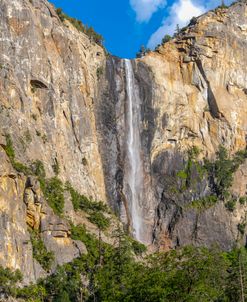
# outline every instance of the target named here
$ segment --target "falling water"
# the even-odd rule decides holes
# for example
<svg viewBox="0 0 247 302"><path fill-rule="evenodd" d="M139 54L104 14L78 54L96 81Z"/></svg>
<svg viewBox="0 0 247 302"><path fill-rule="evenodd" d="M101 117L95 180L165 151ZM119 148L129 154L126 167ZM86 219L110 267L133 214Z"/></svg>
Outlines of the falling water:
<svg viewBox="0 0 247 302"><path fill-rule="evenodd" d="M129 210L131 217L132 225L132 229L133 235L137 240L142 241L142 210L141 206L143 186L143 170L141 156L141 146L140 131L139 129L141 120L140 115L140 100L137 92L135 88L135 83L133 70L132 66L131 61L126 59L125 61L126 84L127 98L127 162L128 160L126 175L126 181L128 185L129 196L128 200Z"/></svg>

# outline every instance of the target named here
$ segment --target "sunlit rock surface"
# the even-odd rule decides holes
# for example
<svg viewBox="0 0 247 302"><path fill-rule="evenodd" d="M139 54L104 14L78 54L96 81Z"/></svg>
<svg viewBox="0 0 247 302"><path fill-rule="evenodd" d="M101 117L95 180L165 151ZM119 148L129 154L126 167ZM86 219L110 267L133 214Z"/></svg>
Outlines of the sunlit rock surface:
<svg viewBox="0 0 247 302"><path fill-rule="evenodd" d="M69 195L65 193L65 218L55 215L44 199L37 180L16 172L5 152L7 135L11 136L15 151L16 160L28 166L35 160L42 160L48 177L55 176L53 165L59 164L59 178L64 182L69 181L73 187L86 196L109 203L122 220L126 228L135 236L135 232L129 176L126 171L133 168L128 160L128 136L129 132L127 75L124 60L105 54L104 50L67 22L61 23L52 5L44 0L2 0L0 6L0 265L23 271L24 283L33 282L46 274L33 257L28 226L40 230L47 249L55 253L55 265L65 263L86 252L85 245L70 238L70 227L67 218L76 223L88 223L86 219L75 214ZM177 184L176 175L185 165L188 150L193 147L200 149L199 160L205 158L214 159L220 145L224 145L231 154L246 148L247 122L247 5L243 1L228 8L212 11L198 18L174 39L142 58L130 62L133 74L133 90L139 103L136 109L141 122L137 123L140 140L139 158L143 183L139 192L138 205L140 209L140 239L154 250L164 250L189 244L204 245L217 244L228 251L238 240L245 245L245 235L240 238L237 226L246 219L246 205L238 204L233 212L228 211L221 200L216 205L202 211L189 207L190 202L204 197L210 190L208 180L203 178L192 191L176 194L171 189ZM245 162L235 174L231 193L237 197L246 196L247 170ZM88 224L96 234L97 229Z"/></svg>

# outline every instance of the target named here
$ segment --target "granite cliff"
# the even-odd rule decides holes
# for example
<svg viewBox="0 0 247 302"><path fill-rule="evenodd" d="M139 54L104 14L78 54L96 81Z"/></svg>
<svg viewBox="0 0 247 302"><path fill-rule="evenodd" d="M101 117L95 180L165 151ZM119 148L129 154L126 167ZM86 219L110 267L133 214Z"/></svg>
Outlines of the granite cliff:
<svg viewBox="0 0 247 302"><path fill-rule="evenodd" d="M229 250L237 243L245 244L247 203L246 196L247 174L246 149L247 121L247 59L245 51L247 44L247 5L244 0L226 8L220 8L195 19L173 39L142 58L131 61L120 59L106 54L102 47L92 41L67 21L61 22L53 6L45 0L1 0L0 7L0 201L0 265L21 270L26 284L47 273L33 256L31 233L37 231L47 250L55 255L51 270L87 252L83 242L71 238L71 223L76 224L84 223L90 231L97 234L97 228L84 213L75 211L72 202L74 190L94 200L101 200L112 208L132 235L149 246L151 250L165 250L190 244L209 246L216 243L223 249ZM59 206L54 210L49 202L51 180L59 187L66 183L74 189L62 191L64 204L61 215ZM110 229L102 235L104 241L110 241ZM220 177L220 171L230 180L226 183ZM115 223L113 216L106 215ZM43 183L45 173L46 191Z"/></svg>

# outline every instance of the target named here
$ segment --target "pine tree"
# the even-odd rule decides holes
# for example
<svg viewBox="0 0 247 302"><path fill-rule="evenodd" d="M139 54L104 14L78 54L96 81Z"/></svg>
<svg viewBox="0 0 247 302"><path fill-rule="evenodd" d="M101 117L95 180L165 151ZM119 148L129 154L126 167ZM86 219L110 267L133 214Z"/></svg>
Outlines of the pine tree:
<svg viewBox="0 0 247 302"><path fill-rule="evenodd" d="M221 2L221 6L219 7L224 8L228 7L225 5L225 1L223 0Z"/></svg>
<svg viewBox="0 0 247 302"><path fill-rule="evenodd" d="M175 36L176 34L177 36L180 32L180 27L178 23L176 26Z"/></svg>

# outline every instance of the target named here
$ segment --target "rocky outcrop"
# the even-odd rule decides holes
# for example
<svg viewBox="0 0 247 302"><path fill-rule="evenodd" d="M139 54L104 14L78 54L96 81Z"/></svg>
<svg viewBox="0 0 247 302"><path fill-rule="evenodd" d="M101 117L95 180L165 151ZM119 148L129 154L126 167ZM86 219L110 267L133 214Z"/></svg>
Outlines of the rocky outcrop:
<svg viewBox="0 0 247 302"><path fill-rule="evenodd" d="M83 243L75 241L70 238L70 229L66 220L55 215L44 199L40 189L39 183L35 177L27 177L22 174L16 172L11 165L5 151L1 148L0 194L1 196L0 209L1 239L0 262L1 265L16 269L20 269L24 278L24 283L34 282L39 278L47 274L33 257L33 252L32 245L28 228L31 228L40 231L41 237L45 244L48 250L54 253L55 259L53 263L53 270L57 266L71 261L82 254L88 253Z"/></svg>

